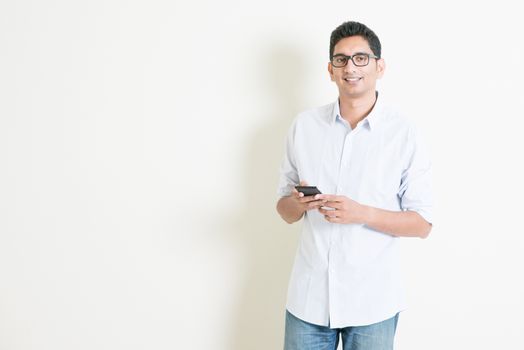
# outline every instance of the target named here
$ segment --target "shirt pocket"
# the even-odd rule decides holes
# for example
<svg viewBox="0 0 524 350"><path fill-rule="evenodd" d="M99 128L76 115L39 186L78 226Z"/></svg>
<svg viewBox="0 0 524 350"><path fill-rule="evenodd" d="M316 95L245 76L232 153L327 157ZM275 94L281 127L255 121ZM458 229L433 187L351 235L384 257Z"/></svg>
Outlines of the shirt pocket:
<svg viewBox="0 0 524 350"><path fill-rule="evenodd" d="M401 181L401 165L398 158L392 150L378 149L372 149L368 154L365 167L365 172L363 177L362 196L372 205L383 208L388 208L392 209L398 205L398 193Z"/></svg>

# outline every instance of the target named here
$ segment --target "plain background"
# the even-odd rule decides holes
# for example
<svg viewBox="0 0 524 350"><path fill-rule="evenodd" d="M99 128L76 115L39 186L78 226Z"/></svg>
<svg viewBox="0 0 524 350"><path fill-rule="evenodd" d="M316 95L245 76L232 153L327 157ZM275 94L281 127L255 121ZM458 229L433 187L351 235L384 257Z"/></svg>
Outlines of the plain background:
<svg viewBox="0 0 524 350"><path fill-rule="evenodd" d="M378 86L383 96L416 122L425 136L434 164L435 225L429 239L403 239L403 264L409 291L409 309L401 314L396 341L397 349L524 349L522 317L524 310L522 206L524 195L522 183L523 51L520 11L510 2L411 1L379 2L333 1L311 5L302 1L83 1L0 1L0 350L169 349L257 350L280 349L283 343L285 295L300 225L286 225L275 212L278 171L288 126L299 111L335 101L338 92L326 73L330 32L346 19L367 23L380 37L388 70Z"/></svg>

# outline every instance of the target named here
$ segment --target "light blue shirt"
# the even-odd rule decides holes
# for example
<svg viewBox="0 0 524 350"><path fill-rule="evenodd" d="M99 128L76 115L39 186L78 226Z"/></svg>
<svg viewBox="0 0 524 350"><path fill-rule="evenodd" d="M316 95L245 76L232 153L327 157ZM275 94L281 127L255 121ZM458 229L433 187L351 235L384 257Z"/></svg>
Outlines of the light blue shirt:
<svg viewBox="0 0 524 350"><path fill-rule="evenodd" d="M353 131L348 122L341 118L338 101L300 114L294 120L288 134L285 156L281 165L278 195L289 196L293 187L303 180L310 185L316 185L322 193L346 196L362 204L393 211L411 210L419 213L426 220L432 224L431 164L427 153L412 123L384 105L379 97L370 114L356 125ZM390 318L407 307L399 256L399 238L372 229L362 224L336 224L328 222L316 209L305 213L298 247L288 289L287 308L296 317L311 323L336 328L371 324Z"/></svg>

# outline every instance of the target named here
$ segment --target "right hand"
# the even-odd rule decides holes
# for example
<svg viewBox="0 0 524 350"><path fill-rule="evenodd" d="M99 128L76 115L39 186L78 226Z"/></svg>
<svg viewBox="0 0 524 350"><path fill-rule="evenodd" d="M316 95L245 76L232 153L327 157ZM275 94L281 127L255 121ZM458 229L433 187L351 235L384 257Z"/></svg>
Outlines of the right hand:
<svg viewBox="0 0 524 350"><path fill-rule="evenodd" d="M298 192L294 187L291 196L296 206L304 212L308 210L317 209L323 206L326 202L326 200L316 199L317 195L313 196L305 196L302 192ZM308 186L307 181L300 181L300 186Z"/></svg>

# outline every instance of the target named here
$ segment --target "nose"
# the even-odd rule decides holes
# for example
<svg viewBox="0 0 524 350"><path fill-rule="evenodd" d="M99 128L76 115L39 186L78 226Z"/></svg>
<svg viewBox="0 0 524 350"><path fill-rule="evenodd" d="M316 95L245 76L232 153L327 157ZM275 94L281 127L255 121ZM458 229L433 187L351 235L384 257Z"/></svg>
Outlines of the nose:
<svg viewBox="0 0 524 350"><path fill-rule="evenodd" d="M355 72L357 68L356 67L353 62L352 59L349 59L346 65L345 67L344 65L344 71L349 72Z"/></svg>

